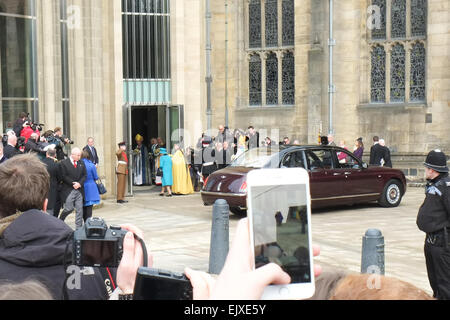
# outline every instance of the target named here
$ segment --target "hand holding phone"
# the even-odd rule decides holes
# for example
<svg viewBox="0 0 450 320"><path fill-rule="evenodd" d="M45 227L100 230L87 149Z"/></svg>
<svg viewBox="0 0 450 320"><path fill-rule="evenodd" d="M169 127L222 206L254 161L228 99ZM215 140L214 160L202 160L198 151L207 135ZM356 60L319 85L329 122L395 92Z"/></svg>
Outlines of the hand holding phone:
<svg viewBox="0 0 450 320"><path fill-rule="evenodd" d="M247 217L239 221L237 226L232 244L224 266L219 276L215 279L205 272L197 271L187 268L185 270L185 274L192 282L194 299L207 300L207 299L230 300L254 300L261 299L263 293L266 287L271 284L289 284L291 280L290 276L277 265L272 263L263 266L255 270L253 258L253 249L250 243L249 221ZM315 277L320 274L321 270L320 265L314 265ZM320 247L314 247L314 256L320 255Z"/></svg>
<svg viewBox="0 0 450 320"><path fill-rule="evenodd" d="M250 231L255 269L274 263L281 267L291 278L291 283L287 285L271 285L266 288L263 295L262 299L303 299L311 297L315 292L314 283L313 249L311 243L309 177L306 170L299 168L287 168L285 169L263 169L250 171L247 177L247 186L248 190L247 201L247 212L250 222Z"/></svg>

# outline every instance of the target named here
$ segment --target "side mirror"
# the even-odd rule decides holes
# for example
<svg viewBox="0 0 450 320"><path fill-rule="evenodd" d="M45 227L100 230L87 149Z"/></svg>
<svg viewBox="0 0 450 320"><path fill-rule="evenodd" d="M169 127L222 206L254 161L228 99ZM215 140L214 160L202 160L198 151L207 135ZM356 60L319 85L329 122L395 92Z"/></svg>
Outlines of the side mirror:
<svg viewBox="0 0 450 320"><path fill-rule="evenodd" d="M362 164L362 168L365 169L367 169L368 168L368 164L364 162Z"/></svg>

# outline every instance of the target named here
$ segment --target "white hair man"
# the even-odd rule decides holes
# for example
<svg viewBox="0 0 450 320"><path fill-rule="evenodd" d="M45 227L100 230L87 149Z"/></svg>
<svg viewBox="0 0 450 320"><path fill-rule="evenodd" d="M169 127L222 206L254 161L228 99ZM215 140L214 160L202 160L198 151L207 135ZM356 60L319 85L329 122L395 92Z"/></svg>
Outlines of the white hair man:
<svg viewBox="0 0 450 320"><path fill-rule="evenodd" d="M7 143L4 147L4 155L9 159L17 155L22 154L22 152L17 149L19 148L16 148L18 138L14 135L16 134L8 134L8 138Z"/></svg>
<svg viewBox="0 0 450 320"><path fill-rule="evenodd" d="M72 149L71 154L68 158L60 162L59 168L62 181L61 190L61 200L64 205L64 209L59 218L64 221L67 216L75 209L76 213L75 223L77 229L82 227L83 223L83 196L84 192L83 187L87 175L86 168L82 160L81 162L81 150L76 147Z"/></svg>
<svg viewBox="0 0 450 320"><path fill-rule="evenodd" d="M335 142L334 141L334 136L331 134L330 133L327 137L328 141L328 145L336 146Z"/></svg>

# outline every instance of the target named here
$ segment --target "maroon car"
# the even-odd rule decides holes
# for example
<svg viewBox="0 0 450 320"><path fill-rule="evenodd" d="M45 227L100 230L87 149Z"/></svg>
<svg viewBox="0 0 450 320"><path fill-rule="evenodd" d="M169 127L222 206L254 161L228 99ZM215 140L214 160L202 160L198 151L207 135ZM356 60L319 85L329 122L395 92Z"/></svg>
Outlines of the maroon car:
<svg viewBox="0 0 450 320"><path fill-rule="evenodd" d="M217 199L223 199L228 202L231 212L241 215L246 213L246 202L247 190L246 177L248 172L256 169L294 167L302 167L309 171L312 208L377 201L382 207L395 207L399 205L406 190L406 180L402 171L395 169L383 167L370 167L358 159L350 152L339 147L329 146L314 146L280 146L269 148L264 147L250 150L244 153L234 160L231 165L210 175L205 182L201 195L205 205L213 205Z"/></svg>

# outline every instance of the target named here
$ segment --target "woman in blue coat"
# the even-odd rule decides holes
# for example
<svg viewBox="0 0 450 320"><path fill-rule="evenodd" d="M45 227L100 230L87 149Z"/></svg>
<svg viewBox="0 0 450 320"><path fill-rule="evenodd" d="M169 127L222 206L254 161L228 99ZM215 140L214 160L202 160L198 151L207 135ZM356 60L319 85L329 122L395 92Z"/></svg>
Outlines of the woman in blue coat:
<svg viewBox="0 0 450 320"><path fill-rule="evenodd" d="M87 151L83 151L82 156L86 169L87 173L87 177L84 184L84 190L85 194L84 195L83 220L85 221L92 216L92 212L93 206L100 203L100 196L96 182L99 178L98 177L97 170L94 163L89 160L89 155Z"/></svg>
<svg viewBox="0 0 450 320"><path fill-rule="evenodd" d="M162 179L162 190L160 194L160 196L164 196L165 191L167 188L168 195L167 193L168 198L172 196L171 187L173 185L172 164L172 159L170 155L169 156L165 148L160 148L160 167L161 169L163 174Z"/></svg>

